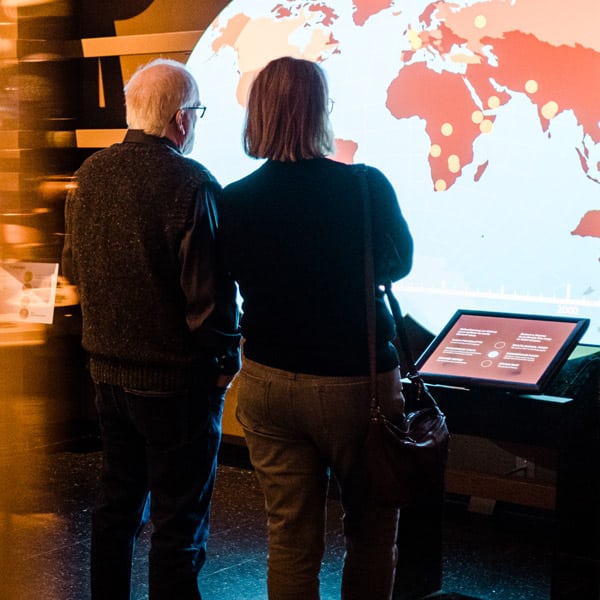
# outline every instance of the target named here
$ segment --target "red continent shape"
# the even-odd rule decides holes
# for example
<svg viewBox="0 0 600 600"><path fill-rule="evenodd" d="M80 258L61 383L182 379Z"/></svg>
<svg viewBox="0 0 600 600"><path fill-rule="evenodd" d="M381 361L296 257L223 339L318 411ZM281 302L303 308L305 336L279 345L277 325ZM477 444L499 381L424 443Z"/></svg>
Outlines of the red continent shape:
<svg viewBox="0 0 600 600"><path fill-rule="evenodd" d="M584 214L576 228L572 231L572 235L576 235L584 237L595 237L600 238L600 210L591 210Z"/></svg>
<svg viewBox="0 0 600 600"><path fill-rule="evenodd" d="M354 23L358 26L363 26L368 19L379 12L391 7L393 3L393 0L354 0L354 4L355 10L353 16Z"/></svg>

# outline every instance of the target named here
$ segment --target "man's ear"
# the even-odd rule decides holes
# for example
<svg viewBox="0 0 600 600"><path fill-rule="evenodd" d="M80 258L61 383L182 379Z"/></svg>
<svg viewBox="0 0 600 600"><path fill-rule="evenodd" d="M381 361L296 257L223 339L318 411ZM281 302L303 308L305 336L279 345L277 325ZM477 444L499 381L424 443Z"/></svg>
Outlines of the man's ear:
<svg viewBox="0 0 600 600"><path fill-rule="evenodd" d="M185 135L185 128L183 124L183 112L180 108L175 115L176 124L178 129L182 135Z"/></svg>

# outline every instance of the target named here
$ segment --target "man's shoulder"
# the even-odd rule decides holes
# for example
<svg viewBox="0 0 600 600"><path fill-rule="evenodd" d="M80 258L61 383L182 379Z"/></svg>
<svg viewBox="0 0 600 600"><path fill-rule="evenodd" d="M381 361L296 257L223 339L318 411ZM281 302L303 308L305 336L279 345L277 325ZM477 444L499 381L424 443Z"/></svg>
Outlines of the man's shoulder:
<svg viewBox="0 0 600 600"><path fill-rule="evenodd" d="M142 172L166 175L170 173L180 178L191 180L198 184L208 182L218 185L217 181L208 168L193 158L181 154L169 146L157 144L153 145L141 144L117 143L97 151L84 160L78 170L78 174L82 176L95 171L110 171L113 167L121 170L127 165L131 165L131 172L135 172L136 168Z"/></svg>
<svg viewBox="0 0 600 600"><path fill-rule="evenodd" d="M113 156L119 152L119 148L123 145L120 143L116 143L112 145L98 150L97 150L91 154L82 162L81 167L87 167L95 163L109 159Z"/></svg>
<svg viewBox="0 0 600 600"><path fill-rule="evenodd" d="M217 183L217 180L207 167L192 157L179 155L179 157L187 166L191 174L194 174L198 176L207 181Z"/></svg>

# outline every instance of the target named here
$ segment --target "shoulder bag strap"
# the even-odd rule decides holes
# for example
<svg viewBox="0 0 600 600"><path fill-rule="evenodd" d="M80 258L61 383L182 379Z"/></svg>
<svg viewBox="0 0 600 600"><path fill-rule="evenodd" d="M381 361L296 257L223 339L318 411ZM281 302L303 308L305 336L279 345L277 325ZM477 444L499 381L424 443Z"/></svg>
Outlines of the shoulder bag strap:
<svg viewBox="0 0 600 600"><path fill-rule="evenodd" d="M372 240L372 221L370 197L367 178L367 169L365 165L357 165L362 199L363 203L364 227L365 283L365 288L367 315L367 332L369 364L371 383L371 399L370 406L372 410L378 408L377 389L376 354L376 332L374 264Z"/></svg>

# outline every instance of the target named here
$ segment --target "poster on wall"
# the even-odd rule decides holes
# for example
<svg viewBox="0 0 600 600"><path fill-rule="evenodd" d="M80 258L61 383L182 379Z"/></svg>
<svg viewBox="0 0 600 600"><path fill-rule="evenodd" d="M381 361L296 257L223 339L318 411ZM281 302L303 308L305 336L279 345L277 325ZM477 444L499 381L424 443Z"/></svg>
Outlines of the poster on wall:
<svg viewBox="0 0 600 600"><path fill-rule="evenodd" d="M54 307L58 275L58 263L18 262L0 262L0 322L7 323L30 323L51 324L53 320Z"/></svg>

